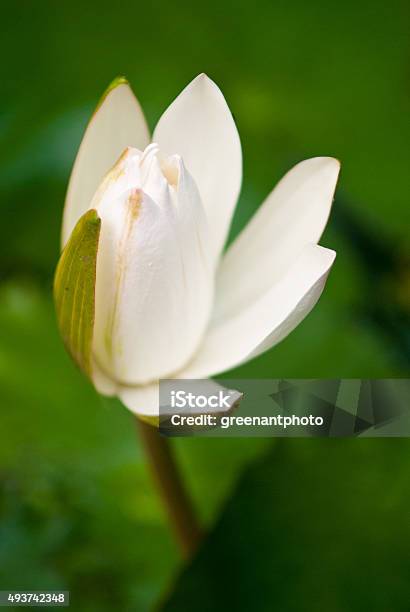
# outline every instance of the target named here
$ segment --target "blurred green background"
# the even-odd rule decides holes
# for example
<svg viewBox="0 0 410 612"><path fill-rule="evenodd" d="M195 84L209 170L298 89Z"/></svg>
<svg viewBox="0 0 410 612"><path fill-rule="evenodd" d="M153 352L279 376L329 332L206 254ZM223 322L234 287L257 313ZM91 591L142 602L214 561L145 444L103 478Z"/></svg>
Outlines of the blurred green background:
<svg viewBox="0 0 410 612"><path fill-rule="evenodd" d="M67 358L56 330L51 294L52 278L58 256L61 215L68 177L86 122L108 82L119 73L128 76L153 128L162 111L191 79L203 70L221 86L237 122L244 153L244 185L231 232L234 237L284 172L300 159L317 155L332 155L342 160L342 172L332 218L321 243L339 251L326 290L315 310L291 336L268 353L230 373L230 377L400 377L409 374L408 314L410 301L408 240L410 49L409 39L410 7L408 1L312 2L276 0L187 2L28 1L2 5L0 46L3 60L0 106L0 406L0 589L70 589L73 610L151 610L160 604L164 610L281 610L408 610L409 595L409 448L407 440L298 441L194 439L176 440L174 446L199 512L211 533L196 559L184 569L148 474L131 415L117 401L100 399Z"/></svg>

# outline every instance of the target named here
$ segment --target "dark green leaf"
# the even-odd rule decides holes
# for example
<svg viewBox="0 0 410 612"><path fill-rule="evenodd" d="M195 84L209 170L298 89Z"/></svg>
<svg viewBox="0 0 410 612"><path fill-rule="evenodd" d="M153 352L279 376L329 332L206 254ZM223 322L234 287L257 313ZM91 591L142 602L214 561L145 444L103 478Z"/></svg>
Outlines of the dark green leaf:
<svg viewBox="0 0 410 612"><path fill-rule="evenodd" d="M334 612L388 611L408 611L408 578L410 571L410 558L408 553L410 489L408 477L410 466L409 441L396 439L372 440L281 440L267 457L247 470L215 529L195 560L180 576L175 591L163 609L167 612L225 612L230 609L239 612L311 612L315 610Z"/></svg>

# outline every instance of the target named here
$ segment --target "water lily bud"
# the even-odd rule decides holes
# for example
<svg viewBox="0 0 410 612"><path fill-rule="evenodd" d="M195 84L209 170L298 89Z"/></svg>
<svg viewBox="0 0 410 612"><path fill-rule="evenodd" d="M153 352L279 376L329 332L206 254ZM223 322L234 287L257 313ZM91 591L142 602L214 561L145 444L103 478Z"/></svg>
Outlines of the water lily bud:
<svg viewBox="0 0 410 612"><path fill-rule="evenodd" d="M91 204L101 219L101 230L97 266L95 296L94 359L103 371L120 384L129 385L145 384L179 371L199 346L209 318L213 297L213 272L209 255L208 228L197 187L178 156L163 157L156 145L152 144L143 152L131 148L127 149L99 188Z"/></svg>
<svg viewBox="0 0 410 612"><path fill-rule="evenodd" d="M86 130L70 179L63 221L63 250L56 272L54 292L59 326L67 349L101 394L119 396L126 406L141 416L158 415L158 381L162 378L206 378L232 368L277 344L301 322L318 300L335 257L335 252L317 245L329 215L340 165L334 158L318 157L297 164L280 182L224 255L223 250L241 184L241 147L236 127L221 91L207 76L199 75L160 117L151 144L143 113L127 82L122 78L115 81L104 96Z"/></svg>

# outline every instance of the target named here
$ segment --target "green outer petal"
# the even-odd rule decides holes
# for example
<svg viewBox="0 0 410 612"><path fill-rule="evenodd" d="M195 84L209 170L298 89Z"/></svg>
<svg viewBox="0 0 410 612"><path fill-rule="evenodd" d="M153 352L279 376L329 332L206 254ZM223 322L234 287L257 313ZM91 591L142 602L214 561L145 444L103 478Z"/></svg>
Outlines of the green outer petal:
<svg viewBox="0 0 410 612"><path fill-rule="evenodd" d="M96 263L101 223L96 210L91 210L86 212L78 221L61 255L56 271L54 281L54 297L59 329L66 347L73 359L86 374L91 378L91 357L95 310Z"/></svg>

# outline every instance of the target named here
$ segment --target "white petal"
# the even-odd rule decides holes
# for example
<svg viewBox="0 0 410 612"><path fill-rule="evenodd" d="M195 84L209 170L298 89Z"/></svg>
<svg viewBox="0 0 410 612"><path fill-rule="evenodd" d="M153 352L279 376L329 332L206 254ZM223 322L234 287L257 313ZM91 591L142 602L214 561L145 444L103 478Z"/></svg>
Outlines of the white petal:
<svg viewBox="0 0 410 612"><path fill-rule="evenodd" d="M117 79L107 91L103 99L98 106L87 127L76 158L69 183L64 212L62 238L62 244L65 244L78 219L89 209L92 197L104 176L113 165L126 147L133 146L143 150L149 142L150 138L146 122L142 110L129 85L124 79Z"/></svg>
<svg viewBox="0 0 410 612"><path fill-rule="evenodd" d="M202 74L189 84L169 107L160 119L155 129L153 138L165 153L181 155L188 170L197 184L209 222L212 239L212 251L214 258L218 257L223 247L240 190L242 175L242 157L239 136L233 119L222 93L213 81Z"/></svg>
<svg viewBox="0 0 410 612"><path fill-rule="evenodd" d="M102 395L111 397L117 394L117 384L109 377L104 373L93 358L92 375L92 379L94 386L98 392Z"/></svg>
<svg viewBox="0 0 410 612"><path fill-rule="evenodd" d="M274 284L271 289L249 306L239 311L228 313L225 317L213 319L200 349L190 364L180 373L181 378L197 378L210 376L228 370L265 351L279 342L293 330L311 310L321 295L330 269L336 255L334 251L315 245L308 245L279 281ZM260 264L263 269L264 265L263 259Z"/></svg>
<svg viewBox="0 0 410 612"><path fill-rule="evenodd" d="M158 381L149 385L133 387L128 387L124 386L119 388L118 396L126 407L137 415L154 416L159 416L159 386Z"/></svg>
<svg viewBox="0 0 410 612"><path fill-rule="evenodd" d="M122 153L112 168L110 168L95 192L90 204L90 208L97 208L108 203L116 200L127 191L141 185L141 176L140 161L143 154L140 150L132 147L127 147Z"/></svg>
<svg viewBox="0 0 410 612"><path fill-rule="evenodd" d="M340 165L336 159L327 157L318 157L301 162L288 172L271 193L223 257L218 273L217 288L219 299L217 316L223 316L229 312L239 310L251 304L271 287L297 258L307 244L318 242L328 220L339 171Z"/></svg>
<svg viewBox="0 0 410 612"><path fill-rule="evenodd" d="M158 160L149 160L150 171L146 173L144 152L136 178L137 185L142 174L146 174L142 187L161 200L156 202L140 187L125 191L115 200L101 196L96 206L102 221L97 263L96 298L96 309L93 347L95 356L101 367L117 382L127 385L144 384L172 374L186 364L199 345L208 322L213 296L213 279L208 262L202 251L207 252L205 218L194 182L181 165L177 189L170 187L161 171ZM154 181L151 171L160 174Z"/></svg>

